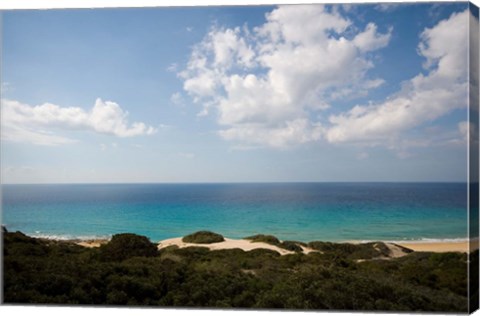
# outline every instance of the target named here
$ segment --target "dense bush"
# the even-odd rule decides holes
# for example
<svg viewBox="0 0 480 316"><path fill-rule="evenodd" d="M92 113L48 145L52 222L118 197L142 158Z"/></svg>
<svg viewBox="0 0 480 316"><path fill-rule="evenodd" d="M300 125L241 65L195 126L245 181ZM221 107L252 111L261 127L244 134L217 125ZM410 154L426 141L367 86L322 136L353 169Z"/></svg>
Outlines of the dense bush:
<svg viewBox="0 0 480 316"><path fill-rule="evenodd" d="M284 241L278 246L287 250L298 252L302 252L303 250L299 244L297 243L299 242L291 241Z"/></svg>
<svg viewBox="0 0 480 316"><path fill-rule="evenodd" d="M150 242L149 239L144 236L128 233L114 235L110 241L106 244L101 246L100 249L101 257L106 260L113 260L118 261L126 259L132 257L140 256L149 257L157 255L157 249L156 245Z"/></svg>
<svg viewBox="0 0 480 316"><path fill-rule="evenodd" d="M340 257L351 259L371 259L375 258L388 257L391 253L390 249L382 242L375 242L355 244L347 243L336 243L328 242L314 241L308 243L308 246L313 249L328 253L335 256ZM401 247L406 254L412 251L408 249Z"/></svg>
<svg viewBox="0 0 480 316"><path fill-rule="evenodd" d="M300 242L294 241L286 241L282 242L277 238L275 236L269 235L268 235L259 234L243 238L249 240L253 242L262 242L282 248L290 251L301 252L304 250L299 246L302 245L306 246L306 244Z"/></svg>
<svg viewBox="0 0 480 316"><path fill-rule="evenodd" d="M203 247L176 248L170 247L153 252L141 236L131 235L113 238L110 243L124 246L130 254L116 253L105 260L106 249L112 250L112 246L98 249L89 249L72 244L34 239L19 233L4 233L4 303L73 304L157 306L261 308L359 310L395 311L466 312L468 303L466 290L468 255L458 253L412 253L400 258L388 260L369 260L358 262L357 257L376 256L384 250L379 245L356 245L321 243L311 244L322 251L307 254L299 253L282 256L276 251L260 249L247 252L237 249L211 251ZM137 253L136 245L144 250Z"/></svg>
<svg viewBox="0 0 480 316"><path fill-rule="evenodd" d="M206 244L215 243L224 241L224 237L222 235L208 231L199 231L192 234L186 236L182 238L182 241L185 242L189 243Z"/></svg>
<svg viewBox="0 0 480 316"><path fill-rule="evenodd" d="M257 234L252 236L246 237L244 239L250 240L253 242L262 242L273 245L278 245L280 244L280 240L274 236L270 235Z"/></svg>
<svg viewBox="0 0 480 316"><path fill-rule="evenodd" d="M470 267L469 271L470 273L469 278L471 282L469 283L470 289L470 307L471 305L470 313L476 308L478 308L479 304L479 251L478 249L471 254L469 263Z"/></svg>

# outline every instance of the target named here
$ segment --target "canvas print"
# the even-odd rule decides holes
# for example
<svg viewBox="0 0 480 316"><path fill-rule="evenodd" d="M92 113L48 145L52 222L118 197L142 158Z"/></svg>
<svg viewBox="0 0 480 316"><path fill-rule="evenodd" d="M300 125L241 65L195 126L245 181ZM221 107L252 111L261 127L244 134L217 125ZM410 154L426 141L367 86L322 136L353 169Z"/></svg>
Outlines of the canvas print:
<svg viewBox="0 0 480 316"><path fill-rule="evenodd" d="M1 163L2 303L12 305L48 305L312 311L369 311L469 313L478 308L478 7L468 2L374 3L166 7L91 9L10 10L1 11Z"/></svg>

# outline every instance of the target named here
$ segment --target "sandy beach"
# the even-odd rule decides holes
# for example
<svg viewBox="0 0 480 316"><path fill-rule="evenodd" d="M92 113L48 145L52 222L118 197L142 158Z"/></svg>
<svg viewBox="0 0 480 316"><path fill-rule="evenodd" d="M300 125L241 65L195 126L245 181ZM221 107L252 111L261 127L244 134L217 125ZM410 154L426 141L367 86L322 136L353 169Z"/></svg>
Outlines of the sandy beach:
<svg viewBox="0 0 480 316"><path fill-rule="evenodd" d="M439 252L437 253L446 252L469 252L469 243L466 241L462 241L460 242L412 242L398 243L398 245L411 249L418 252ZM477 246L478 249L478 243Z"/></svg>

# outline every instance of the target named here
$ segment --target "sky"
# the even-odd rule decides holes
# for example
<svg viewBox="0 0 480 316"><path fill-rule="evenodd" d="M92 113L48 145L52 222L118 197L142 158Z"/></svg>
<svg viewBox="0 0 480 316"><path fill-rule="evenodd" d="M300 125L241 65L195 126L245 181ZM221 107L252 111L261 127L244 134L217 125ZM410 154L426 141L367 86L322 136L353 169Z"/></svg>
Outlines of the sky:
<svg viewBox="0 0 480 316"><path fill-rule="evenodd" d="M1 183L90 183L169 182L437 181L467 181L468 85L468 27L479 22L469 12L467 3L440 3L258 6L167 8L30 10L2 11L1 123Z"/></svg>

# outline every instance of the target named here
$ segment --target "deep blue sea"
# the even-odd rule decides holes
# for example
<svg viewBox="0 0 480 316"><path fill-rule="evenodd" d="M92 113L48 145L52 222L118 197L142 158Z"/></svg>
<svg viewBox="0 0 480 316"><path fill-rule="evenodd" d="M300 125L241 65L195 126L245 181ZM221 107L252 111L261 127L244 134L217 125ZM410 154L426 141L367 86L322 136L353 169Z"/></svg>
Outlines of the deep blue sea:
<svg viewBox="0 0 480 316"><path fill-rule="evenodd" d="M231 238L240 238L259 233L274 235L283 240L310 241L314 240L337 241L360 240L435 240L467 238L467 185L463 183L281 183L275 184L110 184L2 185L2 223L10 231L19 230L31 236L59 238L85 238L108 237L116 233L129 232L145 235L153 241L182 236L200 230L210 230Z"/></svg>

